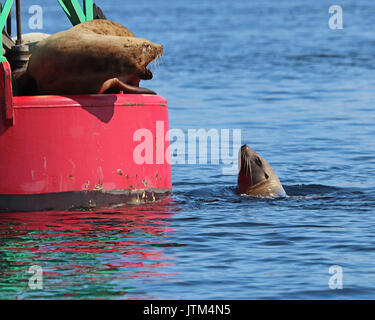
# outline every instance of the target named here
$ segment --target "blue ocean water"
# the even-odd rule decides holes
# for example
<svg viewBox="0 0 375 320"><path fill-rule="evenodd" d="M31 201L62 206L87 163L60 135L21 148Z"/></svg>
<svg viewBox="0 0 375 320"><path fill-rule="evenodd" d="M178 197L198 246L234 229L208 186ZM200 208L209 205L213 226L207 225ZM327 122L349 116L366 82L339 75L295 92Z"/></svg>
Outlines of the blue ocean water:
<svg viewBox="0 0 375 320"><path fill-rule="evenodd" d="M109 19L122 23L139 36L164 45L164 53L159 66L154 68L154 80L141 83L168 99L171 129L241 129L242 140L267 159L277 173L289 197L280 199L251 199L235 194L236 175L222 175L223 164L198 165L178 164L173 166L173 195L161 203L145 206L87 212L9 213L0 215L0 298L15 299L103 298L120 299L373 299L375 287L375 179L375 112L375 4L373 0L337 1L316 0L312 1L218 0L167 1L163 0L97 1ZM43 32L53 33L69 27L69 21L54 1L23 0L23 17L27 22L29 6L39 4L44 10ZM343 30L330 30L328 8L334 4L343 6ZM33 264L43 267L43 290L30 290L28 270ZM343 269L343 289L331 290L329 268L335 264ZM24 22L24 32L34 31Z"/></svg>

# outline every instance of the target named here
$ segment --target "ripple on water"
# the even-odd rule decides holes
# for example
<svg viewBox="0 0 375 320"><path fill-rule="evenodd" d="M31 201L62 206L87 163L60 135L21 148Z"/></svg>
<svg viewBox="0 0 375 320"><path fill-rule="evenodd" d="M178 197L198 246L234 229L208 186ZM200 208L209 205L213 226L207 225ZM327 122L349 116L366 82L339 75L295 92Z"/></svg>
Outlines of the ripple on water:
<svg viewBox="0 0 375 320"><path fill-rule="evenodd" d="M123 1L117 0L100 4L109 18L124 24L137 35L164 45L165 50L161 66L154 70L154 80L141 84L168 98L170 127L185 131L198 128L241 129L241 140L261 153L275 169L289 197L274 199L261 199L242 196L235 193L237 177L222 175L222 165L202 164L173 164L173 196L166 202L142 207L114 208L85 212L0 213L0 299L97 299L328 299L372 299L375 286L374 268L375 184L373 180L375 143L373 104L375 100L374 45L368 26L374 7L373 0L345 4L345 17L351 26L340 31L340 37L327 27L327 1L319 0L300 3L293 1L215 1L214 7L211 2L194 0L188 2L154 0L152 7L149 0ZM45 32L56 32L67 28L69 23L54 6L48 4L44 18ZM44 272L43 291L29 290L30 265L40 265ZM330 290L328 284L332 264L343 267L344 290ZM27 8L35 3L30 0L23 0ZM24 32L34 32L26 24Z"/></svg>

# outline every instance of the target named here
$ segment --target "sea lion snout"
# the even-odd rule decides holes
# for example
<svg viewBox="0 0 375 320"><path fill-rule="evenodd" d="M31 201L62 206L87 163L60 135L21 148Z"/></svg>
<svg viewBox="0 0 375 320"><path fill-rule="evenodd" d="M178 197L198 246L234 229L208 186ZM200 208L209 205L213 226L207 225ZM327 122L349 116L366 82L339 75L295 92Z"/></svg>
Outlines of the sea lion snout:
<svg viewBox="0 0 375 320"><path fill-rule="evenodd" d="M248 146L245 144L240 148L239 155L239 164L238 185L237 189L238 193L256 196L274 197L275 196L286 196L285 192L276 174L266 160Z"/></svg>
<svg viewBox="0 0 375 320"><path fill-rule="evenodd" d="M258 184L260 182L265 179L268 179L269 175L266 171L268 170L264 164L263 159L253 150L245 144L241 148L241 155L240 170L239 175L242 175L248 178L252 185Z"/></svg>
<svg viewBox="0 0 375 320"><path fill-rule="evenodd" d="M257 155L255 151L250 148L247 144L244 144L241 148L241 150L240 148L243 157L253 157Z"/></svg>
<svg viewBox="0 0 375 320"><path fill-rule="evenodd" d="M137 73L140 79L145 80L149 80L153 78L153 73L148 67L149 64L154 61L154 63L162 56L164 49L162 45L154 43L145 39L132 39L133 43L140 42L139 47L135 46L133 47L135 51L139 51L135 55L139 60L134 63L137 68Z"/></svg>

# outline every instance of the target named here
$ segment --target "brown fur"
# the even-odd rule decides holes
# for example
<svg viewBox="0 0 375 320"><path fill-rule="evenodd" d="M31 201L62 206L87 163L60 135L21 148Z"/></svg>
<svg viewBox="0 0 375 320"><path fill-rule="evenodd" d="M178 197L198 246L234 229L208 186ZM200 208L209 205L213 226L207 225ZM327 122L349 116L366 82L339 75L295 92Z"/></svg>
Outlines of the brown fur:
<svg viewBox="0 0 375 320"><path fill-rule="evenodd" d="M155 44L145 39L135 38L133 33L121 25L107 20L93 20L76 26L66 31L57 33L38 43L35 47L30 59L27 71L28 75L35 79L40 94L89 94L102 93L108 89L121 90L131 93L155 93L149 89L138 88L139 81L151 79L153 75L146 65L163 54L163 49L161 45Z"/></svg>
<svg viewBox="0 0 375 320"><path fill-rule="evenodd" d="M132 37L136 36L128 29L124 26L118 23L109 20L99 19L95 20L87 21L87 22L79 24L70 29L70 31L79 32L91 33L101 35L110 35L117 36Z"/></svg>
<svg viewBox="0 0 375 320"><path fill-rule="evenodd" d="M238 184L237 189L238 193L252 196L269 197L287 196L276 174L266 160L249 147L245 145L241 147L239 154L239 162L240 168L238 178Z"/></svg>

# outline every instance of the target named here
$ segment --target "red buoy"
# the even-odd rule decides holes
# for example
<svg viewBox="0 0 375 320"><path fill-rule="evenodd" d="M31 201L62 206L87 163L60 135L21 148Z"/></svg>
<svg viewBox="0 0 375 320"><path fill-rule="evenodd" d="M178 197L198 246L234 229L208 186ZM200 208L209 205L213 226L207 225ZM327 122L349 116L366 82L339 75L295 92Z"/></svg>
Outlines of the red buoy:
<svg viewBox="0 0 375 320"><path fill-rule="evenodd" d="M0 67L0 210L15 211L44 210L50 209L58 210L99 207L124 203L133 204L155 201L170 193L172 186L170 162L163 156L167 151L170 143L163 138L169 129L168 122L168 106L165 98L155 95L121 94L59 96L31 96L13 97L12 90L11 70L8 61L3 61ZM153 148L153 159L142 164L134 159L136 147L142 142L134 138L134 134L143 130L149 132L154 139L147 147Z"/></svg>

